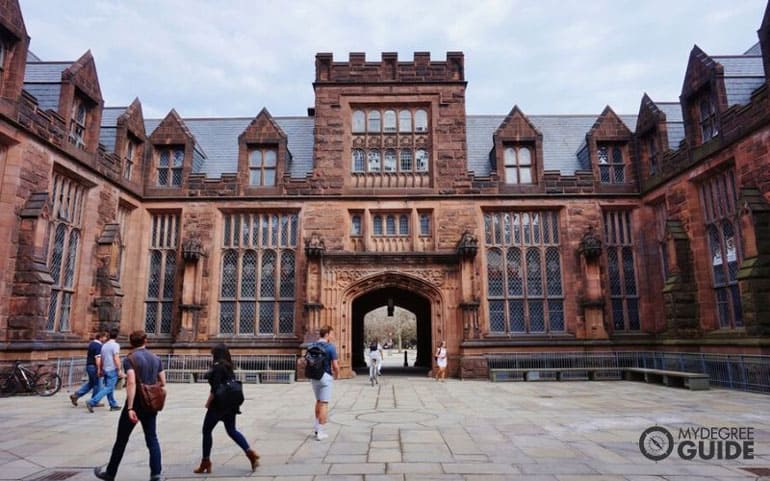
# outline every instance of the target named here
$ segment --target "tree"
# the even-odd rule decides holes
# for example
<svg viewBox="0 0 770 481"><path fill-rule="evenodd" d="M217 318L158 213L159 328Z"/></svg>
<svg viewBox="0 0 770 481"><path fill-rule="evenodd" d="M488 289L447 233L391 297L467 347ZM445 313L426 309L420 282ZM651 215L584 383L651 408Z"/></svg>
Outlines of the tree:
<svg viewBox="0 0 770 481"><path fill-rule="evenodd" d="M364 319L365 329L365 342L368 343L372 340L376 339L381 343L391 340L395 342L399 350L406 344L417 338L416 321L416 316L411 312L396 306L392 317L387 317L387 306L383 306L366 314Z"/></svg>

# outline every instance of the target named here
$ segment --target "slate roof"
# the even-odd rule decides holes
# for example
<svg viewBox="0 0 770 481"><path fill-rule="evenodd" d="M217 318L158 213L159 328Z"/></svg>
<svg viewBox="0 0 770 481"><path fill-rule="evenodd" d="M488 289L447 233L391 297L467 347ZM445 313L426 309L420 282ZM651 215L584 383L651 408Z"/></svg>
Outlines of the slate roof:
<svg viewBox="0 0 770 481"><path fill-rule="evenodd" d="M27 55L26 62L40 62L43 60L40 58L30 50L28 50Z"/></svg>
<svg viewBox="0 0 770 481"><path fill-rule="evenodd" d="M683 117L681 106L678 102L661 102L655 104L666 116L666 124L668 136L669 148L673 150L677 150L681 141L685 136L685 133Z"/></svg>
<svg viewBox="0 0 770 481"><path fill-rule="evenodd" d="M203 172L209 177L215 178L224 173L233 173L237 172L238 148L238 136L243 132L254 118L199 118L183 119L188 128L195 138L197 143L205 154L205 161L198 159L194 163L194 171ZM291 155L289 170L291 177L302 178L308 173L312 171L313 161L313 135L314 119L310 117L274 117L275 122L284 130L288 139L288 149ZM163 119L145 119L145 130L150 135Z"/></svg>
<svg viewBox="0 0 770 481"><path fill-rule="evenodd" d="M760 56L762 55L761 47L759 42L757 42L744 52L743 55Z"/></svg>
<svg viewBox="0 0 770 481"><path fill-rule="evenodd" d="M28 62L26 65L23 89L37 98L39 107L44 110L58 110L58 105L61 88L61 77L62 71L72 65L72 62Z"/></svg>
<svg viewBox="0 0 770 481"><path fill-rule="evenodd" d="M114 152L115 150L116 135L117 131L117 119L126 111L127 107L106 107L103 109L99 137L99 143L105 146L108 152Z"/></svg>
<svg viewBox="0 0 770 481"><path fill-rule="evenodd" d="M576 155L585 141L585 137L599 117L598 115L528 115L527 117L533 125L543 136L543 165L545 170L557 170L566 175L572 175L576 171L582 169ZM490 154L493 147L493 135L505 118L505 115L467 115L466 120L468 155L468 170L472 171L478 176L488 175L491 171ZM619 115L621 119L631 131L635 131L637 115Z"/></svg>
<svg viewBox="0 0 770 481"><path fill-rule="evenodd" d="M751 93L764 83L764 68L761 56L743 55L737 56L711 56L713 60L720 63L724 68L724 80L726 92L728 100L728 106L747 104L750 99Z"/></svg>

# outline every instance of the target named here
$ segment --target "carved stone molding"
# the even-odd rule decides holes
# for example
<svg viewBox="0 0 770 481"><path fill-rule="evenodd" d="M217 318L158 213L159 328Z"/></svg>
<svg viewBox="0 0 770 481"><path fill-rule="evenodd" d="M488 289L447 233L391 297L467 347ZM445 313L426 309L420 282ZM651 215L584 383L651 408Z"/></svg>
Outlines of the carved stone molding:
<svg viewBox="0 0 770 481"><path fill-rule="evenodd" d="M595 234L593 225L588 227L581 240L578 251L582 255L588 260L594 260L601 256L602 249L602 243L600 238Z"/></svg>

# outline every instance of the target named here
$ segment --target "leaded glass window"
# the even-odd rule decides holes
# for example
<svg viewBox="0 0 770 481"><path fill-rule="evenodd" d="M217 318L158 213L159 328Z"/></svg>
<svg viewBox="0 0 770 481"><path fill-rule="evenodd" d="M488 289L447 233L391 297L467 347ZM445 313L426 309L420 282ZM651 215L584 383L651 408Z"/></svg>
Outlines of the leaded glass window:
<svg viewBox="0 0 770 481"><path fill-rule="evenodd" d="M415 152L415 170L419 172L425 172L429 170L429 155L426 149L417 149Z"/></svg>
<svg viewBox="0 0 770 481"><path fill-rule="evenodd" d="M85 148L86 121L88 110L84 99L76 96L73 101L71 118L70 123L70 128L69 141L73 144L80 148Z"/></svg>
<svg viewBox="0 0 770 481"><path fill-rule="evenodd" d="M395 111L391 110L386 110L383 115L383 131L387 133L396 133L396 115Z"/></svg>
<svg viewBox="0 0 770 481"><path fill-rule="evenodd" d="M597 150L600 178L601 183L620 184L625 183L625 169L624 152L625 146L620 144L600 144Z"/></svg>
<svg viewBox="0 0 770 481"><path fill-rule="evenodd" d="M429 236L431 233L431 225L430 221L431 219L430 214L424 213L419 214L420 232L420 236Z"/></svg>
<svg viewBox="0 0 770 481"><path fill-rule="evenodd" d="M249 153L250 186L274 186L276 183L277 151L275 147L253 147Z"/></svg>
<svg viewBox="0 0 770 481"><path fill-rule="evenodd" d="M369 172L379 172L381 167L380 163L381 159L379 150L368 150L368 168Z"/></svg>
<svg viewBox="0 0 770 481"><path fill-rule="evenodd" d="M718 127L716 107L713 99L709 92L702 95L698 103L698 107L700 116L700 123L702 139L702 142L706 142L717 135L719 130Z"/></svg>
<svg viewBox="0 0 770 481"><path fill-rule="evenodd" d="M399 132L404 133L408 133L412 131L412 116L410 110L401 110L399 114Z"/></svg>
<svg viewBox="0 0 770 481"><path fill-rule="evenodd" d="M352 121L352 133L362 133L366 131L365 118L365 114L362 110L357 110L353 112Z"/></svg>
<svg viewBox="0 0 770 481"><path fill-rule="evenodd" d="M220 298L220 312L219 335L273 336L294 334L296 267L296 258L298 219L296 214L235 213L223 215L223 242Z"/></svg>
<svg viewBox="0 0 770 481"><path fill-rule="evenodd" d="M124 157L123 174L123 178L129 181L131 180L133 172L133 168L136 161L135 156L139 143L134 140L133 138L129 137L126 143L126 152Z"/></svg>
<svg viewBox="0 0 770 481"><path fill-rule="evenodd" d="M177 187L182 185L182 170L184 158L184 150L182 146L173 146L169 147L157 147L158 151L157 186L172 186Z"/></svg>
<svg viewBox="0 0 770 481"><path fill-rule="evenodd" d="M351 236L362 236L362 220L361 215L356 214L351 217Z"/></svg>
<svg viewBox="0 0 770 481"><path fill-rule="evenodd" d="M564 332L563 287L557 211L513 211L488 213L484 217L487 264L487 287L489 311L489 333L504 334L530 334L558 332Z"/></svg>
<svg viewBox="0 0 770 481"><path fill-rule="evenodd" d="M171 335L174 318L174 303L176 287L177 262L177 250L179 243L179 215L163 213L152 215L152 228L150 234L149 271L145 303L145 330L148 334L163 335Z"/></svg>
<svg viewBox="0 0 770 481"><path fill-rule="evenodd" d="M51 212L49 224L48 255L48 265L53 281L46 325L47 331L64 332L71 330L70 317L77 276L78 257L81 241L81 226L83 206L87 190L79 182L54 172L53 181L53 191L49 201Z"/></svg>
<svg viewBox="0 0 770 481"><path fill-rule="evenodd" d="M373 218L373 235L383 235L383 221L382 216L376 214Z"/></svg>
<svg viewBox="0 0 770 481"><path fill-rule="evenodd" d="M615 331L637 331L641 328L638 307L639 301L635 271L635 259L633 251L633 244L630 211L606 211L604 215L604 235L606 246L609 293L612 324Z"/></svg>
<svg viewBox="0 0 770 481"><path fill-rule="evenodd" d="M373 229L372 236L409 236L409 215L405 214L385 213L380 213L373 215L372 220Z"/></svg>
<svg viewBox="0 0 770 481"><path fill-rule="evenodd" d="M415 132L428 132L428 124L427 111L422 109L418 109L415 113L415 118L414 122L415 124Z"/></svg>
<svg viewBox="0 0 770 481"><path fill-rule="evenodd" d="M376 110L373 110L368 112L368 119L367 132L372 133L379 133L381 130L381 119L380 112Z"/></svg>
<svg viewBox="0 0 770 481"><path fill-rule="evenodd" d="M735 186L734 171L731 169L711 177L700 186L700 194L707 236L709 263L711 267L713 288L715 292L718 321L721 328L731 329L743 326L742 309L737 275L742 258L738 216L737 195Z"/></svg>
<svg viewBox="0 0 770 481"><path fill-rule="evenodd" d="M365 162L366 158L365 151L361 149L353 149L352 154L352 172L365 172Z"/></svg>
<svg viewBox="0 0 770 481"><path fill-rule="evenodd" d="M393 149L387 149L385 152L383 164L383 172L397 172L396 151Z"/></svg>

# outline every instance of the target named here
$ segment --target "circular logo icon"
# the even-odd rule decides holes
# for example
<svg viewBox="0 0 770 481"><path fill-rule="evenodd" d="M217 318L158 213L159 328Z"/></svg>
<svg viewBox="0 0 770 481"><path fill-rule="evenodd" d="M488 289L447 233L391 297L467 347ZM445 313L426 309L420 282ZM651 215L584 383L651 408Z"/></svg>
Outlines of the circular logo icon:
<svg viewBox="0 0 770 481"><path fill-rule="evenodd" d="M674 440L672 435L666 428L659 426L654 426L645 430L639 438L639 447L642 454L649 459L655 461L660 461L668 457L672 452L674 448Z"/></svg>

